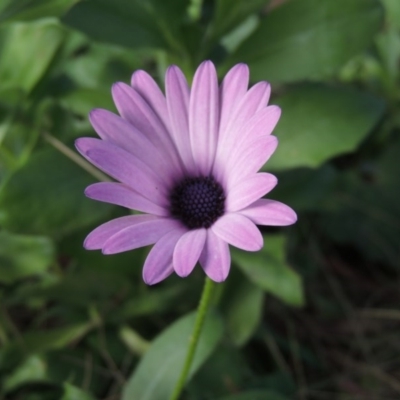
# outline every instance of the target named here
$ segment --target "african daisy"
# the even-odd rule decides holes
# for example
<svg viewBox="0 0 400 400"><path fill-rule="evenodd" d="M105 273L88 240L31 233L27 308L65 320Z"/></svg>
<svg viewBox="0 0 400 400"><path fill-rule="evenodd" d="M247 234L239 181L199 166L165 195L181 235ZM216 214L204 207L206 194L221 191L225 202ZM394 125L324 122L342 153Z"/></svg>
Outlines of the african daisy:
<svg viewBox="0 0 400 400"><path fill-rule="evenodd" d="M229 71L219 87L216 72L213 62L205 61L197 69L190 89L181 70L175 66L169 66L165 78L165 96L147 72L139 70L133 74L130 86L123 83L113 84L112 95L120 116L102 109L95 109L90 114L90 121L100 138L79 138L75 146L86 159L117 181L95 183L84 191L89 198L118 205L141 212L109 221L92 231L85 240L84 247L90 250L101 249L104 254L114 254L154 244L146 259L143 270L144 281L148 284L158 283L174 271L181 277L189 276L198 261L208 276L216 282L225 281L231 265L229 245L248 251L259 251L263 245L263 238L256 224L278 226L294 224L297 215L291 208L277 201L261 198L277 185L277 178L270 173L258 172L276 149L278 141L271 134L280 116L279 106L267 106L271 86L266 82L260 82L249 88L249 71L246 65L238 64Z"/></svg>

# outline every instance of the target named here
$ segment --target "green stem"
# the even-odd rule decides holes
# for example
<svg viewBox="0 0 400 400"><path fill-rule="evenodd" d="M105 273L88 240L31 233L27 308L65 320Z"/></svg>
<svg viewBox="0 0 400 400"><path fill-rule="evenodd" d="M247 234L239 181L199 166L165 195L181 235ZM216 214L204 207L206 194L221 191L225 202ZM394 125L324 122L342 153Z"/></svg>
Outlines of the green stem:
<svg viewBox="0 0 400 400"><path fill-rule="evenodd" d="M181 393L184 388L190 369L195 353L200 336L202 328L211 298L212 293L214 286L214 282L206 276L206 278L204 286L198 308L195 322L193 332L190 338L189 345L183 369L182 370L179 379L171 396L169 400L178 400Z"/></svg>

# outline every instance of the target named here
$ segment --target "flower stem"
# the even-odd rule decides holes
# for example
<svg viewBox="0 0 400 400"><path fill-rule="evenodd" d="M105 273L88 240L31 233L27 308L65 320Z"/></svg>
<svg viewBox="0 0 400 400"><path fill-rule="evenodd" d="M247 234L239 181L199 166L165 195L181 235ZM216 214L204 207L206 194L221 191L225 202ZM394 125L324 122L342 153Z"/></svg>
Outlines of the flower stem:
<svg viewBox="0 0 400 400"><path fill-rule="evenodd" d="M214 287L214 283L210 278L206 277L198 308L193 331L189 341L189 345L184 365L179 378L172 394L169 400L178 400L181 393L184 388L190 369L195 353L200 336L202 328L211 298L212 292Z"/></svg>

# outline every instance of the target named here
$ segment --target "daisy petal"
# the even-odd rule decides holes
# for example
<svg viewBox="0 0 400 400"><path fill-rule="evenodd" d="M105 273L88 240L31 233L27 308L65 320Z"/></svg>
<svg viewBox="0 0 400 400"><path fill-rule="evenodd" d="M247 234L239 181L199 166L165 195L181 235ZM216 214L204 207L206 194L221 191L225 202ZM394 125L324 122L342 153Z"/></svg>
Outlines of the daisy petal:
<svg viewBox="0 0 400 400"><path fill-rule="evenodd" d="M218 84L216 72L214 65L209 61L205 61L200 65L195 74L193 81L189 107L189 130L193 157L200 173L206 176L210 173L214 159L218 137L219 113L219 101Z"/></svg>
<svg viewBox="0 0 400 400"><path fill-rule="evenodd" d="M186 231L183 227L179 227L160 238L149 253L146 259L143 270L143 278L145 282L150 285L155 284L161 281L171 274L173 271L172 261L174 248L178 241Z"/></svg>
<svg viewBox="0 0 400 400"><path fill-rule="evenodd" d="M263 238L257 226L249 219L239 214L231 213L233 214L227 214L223 216L215 222L211 229L219 238L238 248L249 251L257 251L261 249L263 245Z"/></svg>
<svg viewBox="0 0 400 400"><path fill-rule="evenodd" d="M126 151L116 146L98 139L90 138L81 138L76 140L75 144L80 153L94 165L115 179L144 194L144 196L160 205L165 205L167 200L165 183L160 178L152 169L141 161Z"/></svg>
<svg viewBox="0 0 400 400"><path fill-rule="evenodd" d="M228 212L231 212L243 209L266 194L274 188L277 183L277 179L274 175L267 173L259 173L254 175L246 177L245 179L240 182L235 184L228 192L226 202L226 208Z"/></svg>
<svg viewBox="0 0 400 400"><path fill-rule="evenodd" d="M229 70L222 83L220 89L220 102L221 112L219 132L219 141L221 142L226 134L229 132L226 128L235 111L238 104L243 98L247 91L249 80L249 67L245 64L237 64Z"/></svg>
<svg viewBox="0 0 400 400"><path fill-rule="evenodd" d="M262 225L277 226L285 226L293 224L297 221L297 215L291 208L284 204L280 202L272 200L266 199L259 199L248 207L240 211L240 214L245 216L252 220L256 224Z"/></svg>
<svg viewBox="0 0 400 400"><path fill-rule="evenodd" d="M189 131L188 112L190 91L186 80L181 70L175 66L170 66L166 72L165 79L166 99L172 128L171 130L180 156L188 170L193 173L195 171L190 142Z"/></svg>
<svg viewBox="0 0 400 400"><path fill-rule="evenodd" d="M234 184L238 182L248 175L257 173L260 169L268 160L277 148L278 142L277 138L274 136L263 136L256 138L250 143L240 149L233 154L232 155L227 163L227 168L230 172L230 181Z"/></svg>
<svg viewBox="0 0 400 400"><path fill-rule="evenodd" d="M175 148L171 140L170 134L158 116L145 100L132 87L120 82L113 85L112 90L113 98L119 113L122 117L128 121L152 141L154 145L165 149L164 153L167 158L174 163L175 166L179 166L179 159Z"/></svg>
<svg viewBox="0 0 400 400"><path fill-rule="evenodd" d="M163 123L168 130L169 124L169 119L167 107L165 98L162 92L157 84L151 76L145 71L141 70L137 70L132 76L131 80L131 84L132 88L138 92L141 97L146 101L153 110L159 117Z"/></svg>
<svg viewBox="0 0 400 400"><path fill-rule="evenodd" d="M143 223L144 222L155 220L157 217L150 215L131 215L118 218L105 223L101 225L92 231L86 238L84 242L84 247L89 250L94 250L101 249L104 245L107 240L115 234L124 229L130 226Z"/></svg>
<svg viewBox="0 0 400 400"><path fill-rule="evenodd" d="M89 198L99 201L114 204L134 210L159 216L166 216L170 213L165 208L161 207L145 197L122 184L114 182L100 182L88 186L85 190L85 195Z"/></svg>
<svg viewBox="0 0 400 400"><path fill-rule="evenodd" d="M179 276L184 277L188 276L192 271L196 264L204 247L204 244L206 239L207 233L206 229L202 228L204 229L199 229L190 231L186 233L180 238L175 247L173 257L173 263L175 271Z"/></svg>
<svg viewBox="0 0 400 400"><path fill-rule="evenodd" d="M151 220L138 223L121 230L112 236L104 243L103 250L103 254L113 254L122 252L142 247L156 243L160 238L170 231L180 229L182 225L177 221L166 218L156 218Z"/></svg>
<svg viewBox="0 0 400 400"><path fill-rule="evenodd" d="M199 260L203 269L209 278L216 282L223 282L227 277L229 273L231 260L230 256L229 247L227 243L212 232L212 230L207 230L207 236L204 248Z"/></svg>
<svg viewBox="0 0 400 400"><path fill-rule="evenodd" d="M106 110L98 109L94 109L89 115L90 122L98 134L103 140L108 141L126 150L149 166L158 171L163 170L169 178L176 174L168 161L154 144L131 124L117 115Z"/></svg>

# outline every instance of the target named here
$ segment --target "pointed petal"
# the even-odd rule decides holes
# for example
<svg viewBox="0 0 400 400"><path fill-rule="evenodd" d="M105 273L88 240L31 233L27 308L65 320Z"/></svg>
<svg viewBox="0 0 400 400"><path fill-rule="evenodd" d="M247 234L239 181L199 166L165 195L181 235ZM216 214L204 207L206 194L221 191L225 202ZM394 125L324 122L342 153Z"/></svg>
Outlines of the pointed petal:
<svg viewBox="0 0 400 400"><path fill-rule="evenodd" d="M282 203L277 201L266 199L260 199L255 202L248 207L240 211L240 214L245 216L252 220L255 224L273 226L285 226L293 224L297 221L297 216L294 210Z"/></svg>
<svg viewBox="0 0 400 400"><path fill-rule="evenodd" d="M165 149L164 155L179 169L179 156L168 131L158 116L145 100L131 87L121 82L119 82L113 85L112 90L113 99L121 116L128 121L141 132L157 147L161 147Z"/></svg>
<svg viewBox="0 0 400 400"><path fill-rule="evenodd" d="M94 109L89 115L90 122L97 133L105 141L110 142L127 151L156 171L163 171L170 182L177 173L171 168L171 164L162 152L144 135L131 124L117 115L106 110L98 109Z"/></svg>
<svg viewBox="0 0 400 400"><path fill-rule="evenodd" d="M156 218L151 220L142 222L128 227L118 232L110 238L104 243L103 250L103 254L113 254L131 250L153 244L168 232L181 228L181 224L172 219L164 218Z"/></svg>
<svg viewBox="0 0 400 400"><path fill-rule="evenodd" d="M228 159L232 149L236 147L239 141L243 131L243 128L253 116L265 106L268 100L270 93L270 85L266 82L259 82L250 89L242 99L231 116L225 130L229 133L224 135L219 142L216 157L216 163L213 171L218 180L225 177L226 170L224 168L225 161Z"/></svg>
<svg viewBox="0 0 400 400"><path fill-rule="evenodd" d="M152 248L147 257L143 269L143 278L146 284L151 285L155 284L163 280L173 272L172 260L174 248L177 242L186 231L184 227L179 227L170 232L159 239L153 248Z"/></svg>
<svg viewBox="0 0 400 400"><path fill-rule="evenodd" d="M146 213L153 214L160 216L165 216L169 215L169 211L165 208L161 207L145 197L122 184L114 182L100 182L88 186L85 190L85 195L89 198L99 201L113 204Z"/></svg>
<svg viewBox="0 0 400 400"><path fill-rule="evenodd" d="M266 194L274 188L277 183L277 179L274 175L267 173L259 173L247 177L228 190L226 202L226 210L229 212L240 210L246 207Z"/></svg>
<svg viewBox="0 0 400 400"><path fill-rule="evenodd" d="M261 249L263 245L263 238L258 228L250 219L238 214L233 213L231 214L227 214L223 216L215 222L211 229L219 238L232 245L238 248L249 251L257 251Z"/></svg>
<svg viewBox="0 0 400 400"><path fill-rule="evenodd" d="M86 238L84 242L84 247L88 250L94 250L101 249L109 238L120 231L130 226L157 219L157 217L150 215L131 215L118 218L107 222L101 225L92 231Z"/></svg>
<svg viewBox="0 0 400 400"><path fill-rule="evenodd" d="M205 245L199 261L207 276L215 282L220 282L225 281L229 273L231 261L229 247L227 243L216 235L209 229L207 232L207 236Z"/></svg>
<svg viewBox="0 0 400 400"><path fill-rule="evenodd" d="M191 145L193 157L200 173L206 176L210 173L214 160L218 136L219 114L219 99L218 84L216 72L214 65L209 61L204 61L198 68L194 77L190 99L189 112L189 128Z"/></svg>
<svg viewBox="0 0 400 400"><path fill-rule="evenodd" d="M126 151L110 143L105 142L101 140L92 138L81 138L76 140L75 144L79 152L94 165L115 179L127 185L137 191L143 194L146 198L150 199L160 205L167 206L167 189L164 182L160 176L148 166L138 159Z"/></svg>
<svg viewBox="0 0 400 400"><path fill-rule="evenodd" d="M131 85L134 90L146 101L153 110L159 117L163 123L165 127L169 130L169 119L167 107L165 98L161 90L158 85L155 81L146 71L142 70L138 70L133 73L131 80Z"/></svg>
<svg viewBox="0 0 400 400"><path fill-rule="evenodd" d="M249 69L247 65L240 63L229 70L222 82L220 89L220 104L221 112L219 132L219 141L222 141L224 136L229 132L226 128L236 109L236 108L246 93L247 91L249 80Z"/></svg>
<svg viewBox="0 0 400 400"><path fill-rule="evenodd" d="M190 174L195 172L194 164L190 142L188 114L190 90L184 75L178 67L174 66L170 66L166 72L165 80L166 98L171 124L171 131L179 154L186 168L187 168Z"/></svg>
<svg viewBox="0 0 400 400"><path fill-rule="evenodd" d="M241 181L247 176L257 173L260 169L268 160L277 148L278 142L277 138L274 136L263 136L256 138L250 143L236 150L232 155L226 165L229 172L228 182L230 187Z"/></svg>
<svg viewBox="0 0 400 400"><path fill-rule="evenodd" d="M192 230L186 233L180 238L175 247L173 257L173 264L175 271L179 276L184 277L188 276L192 271L196 264L204 247L205 242L207 233L206 234L206 229L202 229Z"/></svg>

